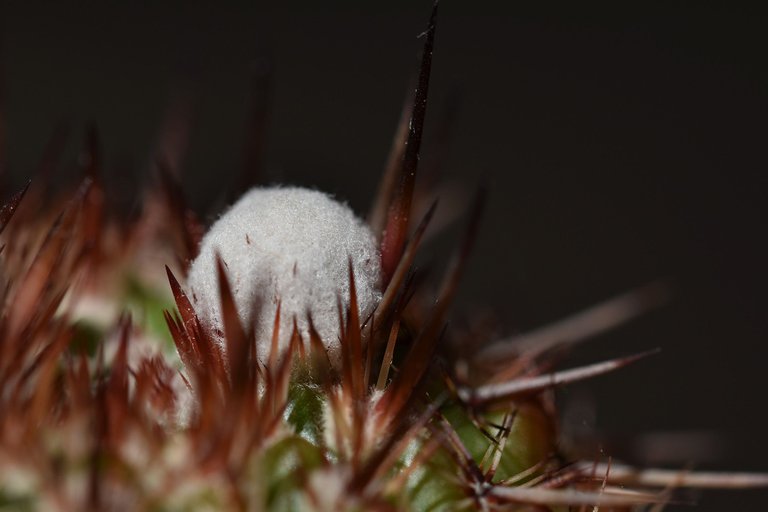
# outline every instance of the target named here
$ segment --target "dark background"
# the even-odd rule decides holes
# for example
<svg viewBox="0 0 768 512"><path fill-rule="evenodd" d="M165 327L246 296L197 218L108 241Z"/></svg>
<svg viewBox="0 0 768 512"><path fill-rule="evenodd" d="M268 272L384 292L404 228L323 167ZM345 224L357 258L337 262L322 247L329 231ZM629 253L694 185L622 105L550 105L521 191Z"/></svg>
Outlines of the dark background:
<svg viewBox="0 0 768 512"><path fill-rule="evenodd" d="M472 187L484 182L491 193L483 228L462 289L462 311L498 314L511 333L538 326L660 276L675 285L671 304L578 349L568 366L661 346L661 354L628 369L561 392L563 403L593 402L596 407L569 407L569 416L604 433L607 447L645 432L722 432L721 452L702 455L695 468L768 470L768 416L764 413L768 348L766 221L768 109L765 14L731 5L725 8L669 4L663 9L540 5L536 8L445 0L440 9L426 145L434 148L443 107L459 97L451 142L444 160L446 176ZM335 193L363 213L370 202L397 120L430 8L429 2L391 3L374 8L339 2L294 2L292 11L252 4L157 4L4 2L0 21L6 180L18 184L33 172L56 124L66 119L76 141L85 122L94 121L102 134L111 187L139 189L168 104L184 91L194 104L190 147L183 164L185 186L195 207L214 215L242 167L253 77L272 67L273 78L264 173L267 180L315 186ZM768 492L706 493L700 510L759 510ZM638 458L632 443L620 442L605 453ZM73 162L77 144L71 141L65 162ZM435 252L451 245L433 244Z"/></svg>

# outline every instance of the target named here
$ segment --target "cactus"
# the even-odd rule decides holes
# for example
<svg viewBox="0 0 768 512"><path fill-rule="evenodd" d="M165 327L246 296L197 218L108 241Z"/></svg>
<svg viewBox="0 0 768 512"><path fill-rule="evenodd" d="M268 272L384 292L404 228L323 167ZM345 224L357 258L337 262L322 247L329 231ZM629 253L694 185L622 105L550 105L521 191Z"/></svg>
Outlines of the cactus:
<svg viewBox="0 0 768 512"><path fill-rule="evenodd" d="M235 207L220 222L241 245L209 248L203 239L204 227L186 204L173 172L159 164L157 186L147 191L139 218L123 221L107 216L96 135L90 131L83 156L85 178L77 189L52 198L43 178L10 197L0 212L2 304L0 319L0 508L16 510L131 510L164 511L231 510L400 510L407 511L502 510L641 509L661 506L673 498L672 487L747 487L768 485L768 476L757 474L713 474L636 469L610 461L573 460L560 443L552 388L613 371L645 357L641 354L555 372L555 352L656 305L663 291L657 284L620 296L575 317L516 339L493 342L482 330L461 335L445 328L449 307L467 263L482 211L484 193L476 195L465 232L435 295L426 290L412 264L438 205L433 204L422 219L412 218L418 198L414 193L435 31L435 7L426 34L418 81L365 227L347 208L319 193L291 189L299 200L294 210L264 212L257 203L245 214ZM296 229L309 197L322 197L323 208L341 212L366 242L353 255L352 229ZM247 247L266 239L249 239L249 230L266 212L283 242L268 246L272 258L255 260ZM329 271L318 278L310 271L312 258L321 258ZM292 237L306 237L298 255L285 247ZM250 192L249 197L270 195L268 188ZM290 270L305 274L295 284ZM267 277L252 288L254 276Z"/></svg>

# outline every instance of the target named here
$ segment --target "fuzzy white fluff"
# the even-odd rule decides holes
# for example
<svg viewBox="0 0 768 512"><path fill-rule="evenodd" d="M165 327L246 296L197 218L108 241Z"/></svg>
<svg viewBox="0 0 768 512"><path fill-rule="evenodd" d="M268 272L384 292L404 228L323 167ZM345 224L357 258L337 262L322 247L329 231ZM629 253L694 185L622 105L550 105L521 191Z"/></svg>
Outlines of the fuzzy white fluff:
<svg viewBox="0 0 768 512"><path fill-rule="evenodd" d="M216 331L223 331L215 255L217 251L224 261L240 318L244 326L253 326L256 330L260 360L264 363L269 353L277 304L281 300L280 346L283 351L289 343L294 317L304 341L308 342L308 311L333 363L338 363L340 355L338 303L337 297L341 298L346 310L349 300L348 261L352 261L361 318L366 318L379 302L380 256L370 229L348 207L322 192L301 188L256 188L249 191L215 222L203 239L199 255L192 264L188 276L188 285L197 312L203 322Z"/></svg>

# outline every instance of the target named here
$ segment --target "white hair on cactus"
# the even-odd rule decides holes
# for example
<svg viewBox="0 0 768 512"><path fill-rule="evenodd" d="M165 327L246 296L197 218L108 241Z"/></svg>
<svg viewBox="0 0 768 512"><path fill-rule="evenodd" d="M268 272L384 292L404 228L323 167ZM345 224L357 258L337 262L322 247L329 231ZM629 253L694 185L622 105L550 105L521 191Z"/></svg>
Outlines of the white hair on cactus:
<svg viewBox="0 0 768 512"><path fill-rule="evenodd" d="M244 326L255 328L260 360L266 361L270 348L278 300L281 308L279 343L282 352L289 345L294 319L306 344L309 332L308 312L334 365L340 362L340 331L337 299L347 308L349 300L349 261L353 268L360 317L365 320L379 302L380 256L373 235L367 225L354 214L350 208L322 192L296 187L275 187L251 189L216 221L202 240L199 255L191 264L188 282L195 308L202 322L217 333L217 339L224 347L221 305L216 265L216 253L223 260L240 319Z"/></svg>

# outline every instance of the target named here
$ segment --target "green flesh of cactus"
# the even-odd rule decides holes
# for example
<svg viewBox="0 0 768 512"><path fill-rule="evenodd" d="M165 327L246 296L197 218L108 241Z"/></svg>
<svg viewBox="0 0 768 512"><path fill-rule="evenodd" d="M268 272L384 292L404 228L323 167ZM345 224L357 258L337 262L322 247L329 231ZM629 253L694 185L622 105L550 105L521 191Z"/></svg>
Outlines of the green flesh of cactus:
<svg viewBox="0 0 768 512"><path fill-rule="evenodd" d="M329 457L328 448L322 445L327 418L323 418L323 404L326 399L322 387L305 380L296 380L291 384L286 420L294 432L267 450L263 457L264 474L268 475L266 504L273 510L300 510L306 505L302 477L320 466L323 459ZM544 461L555 451L555 435L551 419L536 402L524 402L509 411L514 417L492 481L496 483L516 476ZM419 469L410 473L404 494L390 497L401 509L419 511L454 511L459 503L467 502L463 510L475 510L475 504L467 499L466 492L457 480L458 465L444 447L440 447ZM465 408L457 404L446 404L440 411L471 455L474 462L478 464L488 455L496 452L496 442L488 437L495 436L507 413L498 411L483 414L473 419ZM401 470L408 466L423 446L423 441L415 439L396 467ZM535 471L518 483L523 483L541 472ZM477 423L486 424L485 434ZM389 477L396 477L396 471Z"/></svg>

